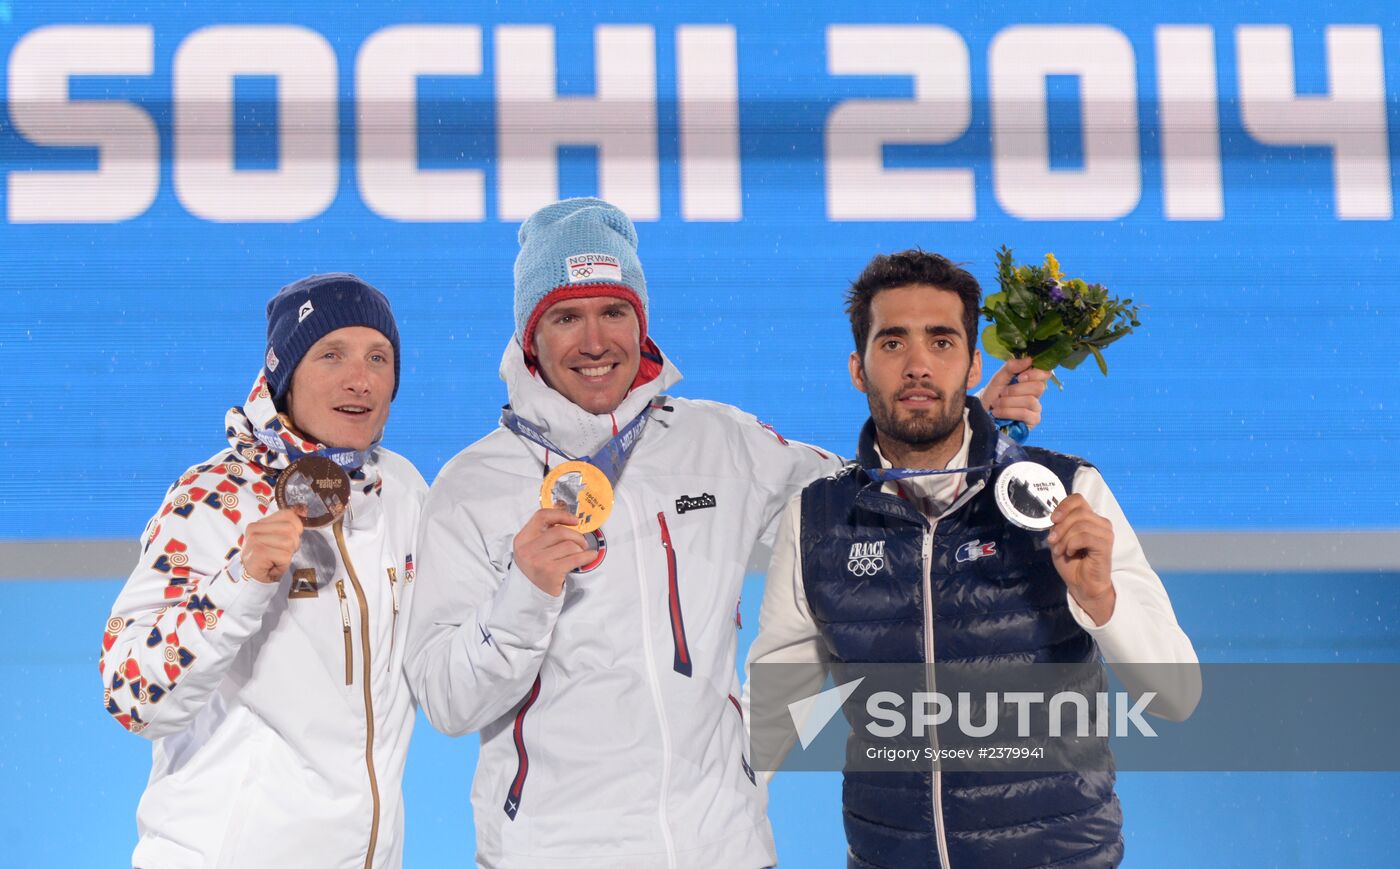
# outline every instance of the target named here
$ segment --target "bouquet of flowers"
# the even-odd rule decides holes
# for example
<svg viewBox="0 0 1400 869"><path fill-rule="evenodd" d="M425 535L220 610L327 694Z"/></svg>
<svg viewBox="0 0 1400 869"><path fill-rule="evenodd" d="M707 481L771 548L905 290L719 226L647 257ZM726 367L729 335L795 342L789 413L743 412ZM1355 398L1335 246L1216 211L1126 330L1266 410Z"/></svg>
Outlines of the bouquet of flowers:
<svg viewBox="0 0 1400 869"><path fill-rule="evenodd" d="M1046 254L1043 266L1016 266L1011 249L1003 245L997 253L999 292L986 298L982 312L990 322L981 335L985 352L999 359L1031 357L1035 368L1051 372L1050 377L1061 389L1063 386L1053 372L1059 365L1073 370L1091 354L1104 376L1109 372L1102 350L1139 326L1138 309L1131 300L1112 297L1103 285L1063 277L1054 254Z"/></svg>

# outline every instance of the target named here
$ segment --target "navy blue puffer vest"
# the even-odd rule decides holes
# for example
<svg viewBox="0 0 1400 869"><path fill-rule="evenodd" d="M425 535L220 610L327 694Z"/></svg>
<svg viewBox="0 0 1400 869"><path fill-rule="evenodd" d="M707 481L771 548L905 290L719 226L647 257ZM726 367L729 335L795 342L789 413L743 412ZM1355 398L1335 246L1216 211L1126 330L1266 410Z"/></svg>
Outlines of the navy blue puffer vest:
<svg viewBox="0 0 1400 869"><path fill-rule="evenodd" d="M1049 866L1088 869L1117 866L1122 857L1121 816L1112 770L1072 772L1027 772L945 771L936 777L931 767L926 771L846 772L843 784L843 812L851 867L897 869L940 866L932 791L938 781L949 865L955 869ZM928 521L907 502L887 494L859 468L878 467L872 423L867 422L860 439L857 466L811 485L803 492L800 541L806 597L835 663L926 663L922 547ZM961 505L937 523L931 546L930 573L934 660L969 667L1016 663L1086 663L1098 660L1098 647L1075 621L1067 606L1065 588L1037 534L1012 526L996 507L988 472L969 474ZM1082 460L1040 449L1021 447L1001 436L977 400L969 396L971 437L969 466L1026 458L1051 468L1069 489ZM883 541L884 567L859 578L850 571L851 555L873 550L853 545ZM968 559L969 545L996 554Z"/></svg>

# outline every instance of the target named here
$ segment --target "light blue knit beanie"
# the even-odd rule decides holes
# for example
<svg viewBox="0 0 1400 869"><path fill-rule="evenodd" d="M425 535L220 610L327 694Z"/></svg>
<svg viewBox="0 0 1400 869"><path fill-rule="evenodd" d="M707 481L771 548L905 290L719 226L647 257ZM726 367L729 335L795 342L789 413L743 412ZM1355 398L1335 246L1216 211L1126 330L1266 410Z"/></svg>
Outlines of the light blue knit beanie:
<svg viewBox="0 0 1400 869"><path fill-rule="evenodd" d="M590 197L561 200L538 210L521 225L518 235L520 250L514 266L515 291L514 302L516 337L529 354L538 317L551 305L563 299L603 296L619 297L631 303L639 319L641 341L646 339L648 297L645 279L637 253L637 235L631 220L618 208L602 200Z"/></svg>

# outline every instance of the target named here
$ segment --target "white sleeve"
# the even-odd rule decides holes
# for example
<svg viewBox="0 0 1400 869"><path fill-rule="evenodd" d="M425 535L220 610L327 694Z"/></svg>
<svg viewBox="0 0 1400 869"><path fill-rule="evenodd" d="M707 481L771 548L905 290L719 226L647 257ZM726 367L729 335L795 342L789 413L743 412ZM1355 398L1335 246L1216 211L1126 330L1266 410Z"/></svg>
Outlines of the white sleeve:
<svg viewBox="0 0 1400 869"><path fill-rule="evenodd" d="M245 482L233 493L219 493L215 487L226 482L222 474L187 475L169 494L164 505L151 521L140 559L113 605L103 640L104 705L115 720L130 731L153 740L185 729L215 693L246 641L260 631L265 611L282 586L278 583L263 583L244 576L239 554L245 518L261 518L253 512L258 502ZM242 496L242 513L205 503L209 492Z"/></svg>
<svg viewBox="0 0 1400 869"><path fill-rule="evenodd" d="M1179 721L1189 717L1200 699L1201 683L1198 659L1190 639L1179 626L1164 585L1149 565L1139 541L1119 505L1100 473L1092 467L1081 467L1073 481L1074 492L1083 496L1096 514L1111 520L1114 536L1111 576L1116 596L1114 610L1108 621L1098 626L1067 592L1069 609L1079 625L1095 639L1104 659L1135 696L1149 690L1158 693L1148 710L1167 719Z"/></svg>
<svg viewBox="0 0 1400 869"><path fill-rule="evenodd" d="M511 560L501 566L493 562L488 546L463 504L445 491L451 481L440 478L431 489L421 518L415 596L410 621L404 666L413 694L436 730L454 736L478 730L510 711L526 697L537 675L563 604L563 595L555 597L536 587Z"/></svg>
<svg viewBox="0 0 1400 869"><path fill-rule="evenodd" d="M786 727L785 723L771 721L771 716L786 711L784 704L762 703L765 719L756 723L751 716L750 677L754 664L788 664L825 665L828 659L819 629L808 607L803 580L800 544L801 494L790 500L780 518L772 557L766 579L758 634L749 650L742 704L745 720L752 729ZM785 682L784 689L796 697L810 696L820 690L825 675L825 666L805 668L792 667L794 674L803 684ZM774 766L778 766L793 744L790 740L782 749ZM771 779L773 771L765 771L765 777Z"/></svg>
<svg viewBox="0 0 1400 869"><path fill-rule="evenodd" d="M846 464L838 455L803 442L783 438L770 427L745 412L742 416L751 466L755 475L755 490L762 498L763 530L751 550L747 565L747 572L764 572L772 556L780 518L786 505L810 483L824 476L835 474Z"/></svg>

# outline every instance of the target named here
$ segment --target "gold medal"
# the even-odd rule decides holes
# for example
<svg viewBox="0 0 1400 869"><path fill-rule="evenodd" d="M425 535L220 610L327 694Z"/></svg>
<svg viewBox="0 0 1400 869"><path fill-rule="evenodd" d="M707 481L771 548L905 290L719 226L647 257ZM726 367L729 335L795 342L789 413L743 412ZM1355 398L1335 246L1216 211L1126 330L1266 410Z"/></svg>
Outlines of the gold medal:
<svg viewBox="0 0 1400 869"><path fill-rule="evenodd" d="M318 528L331 524L344 513L350 498L350 481L344 470L334 462L322 456L310 455L296 460L281 472L273 492L279 510L301 505L305 511L303 518L304 528Z"/></svg>
<svg viewBox="0 0 1400 869"><path fill-rule="evenodd" d="M580 520L573 528L583 534L596 530L606 521L613 507L614 496L612 486L602 471L590 463L574 460L556 466L546 477L541 487L540 500L542 508L549 509L560 503Z"/></svg>

